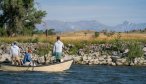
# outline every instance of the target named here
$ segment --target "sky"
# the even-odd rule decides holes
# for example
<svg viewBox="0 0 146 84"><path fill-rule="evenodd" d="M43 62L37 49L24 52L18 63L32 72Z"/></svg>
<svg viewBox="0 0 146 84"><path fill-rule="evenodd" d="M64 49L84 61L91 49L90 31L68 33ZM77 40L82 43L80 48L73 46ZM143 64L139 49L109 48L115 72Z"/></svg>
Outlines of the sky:
<svg viewBox="0 0 146 84"><path fill-rule="evenodd" d="M146 23L146 0L35 0L35 1L37 5L36 7L39 9L46 11L47 13L46 18L45 16L44 20L53 20L68 21L72 22L73 21L90 20L95 20L102 23L107 25L112 26L119 24L120 24L125 21L128 21L134 23Z"/></svg>

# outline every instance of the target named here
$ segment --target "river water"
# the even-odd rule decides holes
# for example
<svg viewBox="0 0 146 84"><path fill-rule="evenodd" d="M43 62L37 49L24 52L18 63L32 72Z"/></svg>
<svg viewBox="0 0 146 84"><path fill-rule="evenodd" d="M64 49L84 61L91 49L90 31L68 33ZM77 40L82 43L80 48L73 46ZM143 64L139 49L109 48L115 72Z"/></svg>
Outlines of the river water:
<svg viewBox="0 0 146 84"><path fill-rule="evenodd" d="M146 67L140 67L122 66L113 66L95 65L90 65L92 66L86 65L72 65L70 69L66 71L62 72L54 73L33 72L8 72L0 71L0 84L146 84Z"/></svg>

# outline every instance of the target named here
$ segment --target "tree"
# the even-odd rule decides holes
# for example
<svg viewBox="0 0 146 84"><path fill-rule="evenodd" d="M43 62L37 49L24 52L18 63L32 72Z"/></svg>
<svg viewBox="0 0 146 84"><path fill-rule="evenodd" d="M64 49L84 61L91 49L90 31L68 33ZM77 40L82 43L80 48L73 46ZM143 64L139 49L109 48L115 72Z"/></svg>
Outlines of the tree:
<svg viewBox="0 0 146 84"><path fill-rule="evenodd" d="M4 23L5 24L7 25L6 30L9 36L13 34L13 33L18 34L26 34L26 30L29 31L29 34L31 31L32 33L35 28L35 24L38 24L42 22L42 18L46 15L46 12L41 10L37 10L34 6L35 4L34 0L0 0L0 27L4 27Z"/></svg>
<svg viewBox="0 0 146 84"><path fill-rule="evenodd" d="M87 34L87 32L84 32L85 37Z"/></svg>
<svg viewBox="0 0 146 84"><path fill-rule="evenodd" d="M100 32L99 34L99 32L95 32L95 37L99 37Z"/></svg>
<svg viewBox="0 0 146 84"><path fill-rule="evenodd" d="M49 29L48 31L48 35L54 35L55 33L55 29Z"/></svg>
<svg viewBox="0 0 146 84"><path fill-rule="evenodd" d="M0 28L0 36L7 36L7 33L5 29L4 28Z"/></svg>

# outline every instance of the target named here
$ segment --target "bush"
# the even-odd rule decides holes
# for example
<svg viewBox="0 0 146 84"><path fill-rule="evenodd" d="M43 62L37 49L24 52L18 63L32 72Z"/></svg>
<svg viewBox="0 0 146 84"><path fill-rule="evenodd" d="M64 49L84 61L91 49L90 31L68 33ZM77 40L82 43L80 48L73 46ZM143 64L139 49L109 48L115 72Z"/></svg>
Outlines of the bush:
<svg viewBox="0 0 146 84"><path fill-rule="evenodd" d="M36 43L39 42L39 39L37 38L31 40L32 43Z"/></svg>
<svg viewBox="0 0 146 84"><path fill-rule="evenodd" d="M4 28L0 28L0 36L7 36L7 32Z"/></svg>
<svg viewBox="0 0 146 84"><path fill-rule="evenodd" d="M105 36L110 37L116 33L113 32L105 32L104 35L107 35Z"/></svg>
<svg viewBox="0 0 146 84"><path fill-rule="evenodd" d="M50 45L46 44L39 44L37 48L36 49L35 53L39 55L40 56L44 56L50 52L52 50Z"/></svg>
<svg viewBox="0 0 146 84"><path fill-rule="evenodd" d="M144 53L142 49L142 48L139 43L135 42L134 43L130 43L128 47L129 48L128 57L127 58L129 62L134 61L135 58L138 57L142 57Z"/></svg>
<svg viewBox="0 0 146 84"><path fill-rule="evenodd" d="M95 32L95 37L99 37L100 32L99 34L99 32Z"/></svg>

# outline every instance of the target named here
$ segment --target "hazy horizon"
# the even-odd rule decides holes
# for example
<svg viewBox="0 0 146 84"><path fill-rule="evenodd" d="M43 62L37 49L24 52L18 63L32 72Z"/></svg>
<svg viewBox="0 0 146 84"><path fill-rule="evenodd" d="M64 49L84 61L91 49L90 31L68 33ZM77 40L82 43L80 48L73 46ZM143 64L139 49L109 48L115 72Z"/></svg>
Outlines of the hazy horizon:
<svg viewBox="0 0 146 84"><path fill-rule="evenodd" d="M112 26L123 23L124 21L128 21L134 23L145 23L146 21L146 9L145 11L146 5L146 0L36 0L38 9L45 10L47 13L46 18L45 16L44 20L55 20L71 22L77 21L88 20L95 20L102 23L107 25Z"/></svg>

